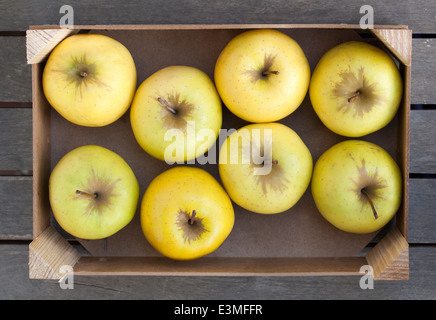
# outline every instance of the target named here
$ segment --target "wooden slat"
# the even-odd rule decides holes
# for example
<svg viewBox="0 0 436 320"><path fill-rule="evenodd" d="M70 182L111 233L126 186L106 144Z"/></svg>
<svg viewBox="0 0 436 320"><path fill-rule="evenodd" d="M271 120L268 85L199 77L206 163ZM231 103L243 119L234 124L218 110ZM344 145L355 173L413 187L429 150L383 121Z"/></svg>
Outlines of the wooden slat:
<svg viewBox="0 0 436 320"><path fill-rule="evenodd" d="M32 240L32 177L10 177L0 176L0 198L2 223L0 225L0 239ZM434 197L434 190L436 190L436 179L410 179L409 222L409 237L408 241L413 244L428 243L436 243L436 234L434 230L436 223L436 216L433 211L436 206L436 197Z"/></svg>
<svg viewBox="0 0 436 320"><path fill-rule="evenodd" d="M25 46L26 38L17 36L19 37L0 37L0 46L2 49L0 52L0 85L2 89L0 92L0 101L27 102L31 102L32 95L31 88L31 71L30 66L26 64L26 48ZM436 68L436 52L434 39L414 38L412 44L413 44L412 55L412 83L411 100L412 104L436 104L436 79L432 73Z"/></svg>
<svg viewBox="0 0 436 320"><path fill-rule="evenodd" d="M0 176L0 240L31 240L33 235L32 224L32 177Z"/></svg>
<svg viewBox="0 0 436 320"><path fill-rule="evenodd" d="M28 280L28 245L0 244L0 298L5 299L93 299L97 298L102 299L170 299L194 300L199 299L272 299L369 299L374 300L383 299L434 299L436 284L436 246L410 247L410 279L406 281L375 281L373 290L368 289L362 290L359 285L360 276L352 276L330 277L325 276L313 277L170 277L157 276L147 277L137 276L123 277L121 282L119 277L85 276L74 276L74 290L62 290L56 280Z"/></svg>
<svg viewBox="0 0 436 320"><path fill-rule="evenodd" d="M21 36L12 36L10 37L0 37L0 100L2 102L6 101L19 102L30 102L32 97L31 86L31 67L27 65L26 54L26 44L25 37Z"/></svg>
<svg viewBox="0 0 436 320"><path fill-rule="evenodd" d="M410 129L410 173L436 173L436 124L436 110L412 110L411 114Z"/></svg>
<svg viewBox="0 0 436 320"><path fill-rule="evenodd" d="M435 229L436 223L436 213L435 215L436 201L435 193L436 187L436 179L410 179L409 185L410 189L410 199L409 203L410 207L409 222L409 243L436 243L436 233Z"/></svg>
<svg viewBox="0 0 436 320"><path fill-rule="evenodd" d="M31 133L32 123L32 118L31 109L19 108L0 108L0 146L0 170L32 170L32 137ZM432 173L436 172L436 162L432 159L436 159L436 141L434 138L436 135L436 128L434 124L436 120L436 110L412 110L411 114L410 171L413 173Z"/></svg>
<svg viewBox="0 0 436 320"><path fill-rule="evenodd" d="M33 164L32 161L32 108L0 108L0 171L18 171L27 174L31 173Z"/></svg>
<svg viewBox="0 0 436 320"><path fill-rule="evenodd" d="M412 79L411 102L413 104L436 104L436 78L433 73L436 69L436 39L430 38L426 39L420 38L414 38L412 44Z"/></svg>
<svg viewBox="0 0 436 320"><path fill-rule="evenodd" d="M363 2L355 0L347 2L346 7L340 0L326 1L307 1L303 0L285 1L265 1L261 0L245 1L226 0L222 1L210 0L194 0L184 1L182 5L178 0L146 1L124 0L120 11L119 2L115 0L97 1L72 0L67 3L74 9L74 24L179 24L191 23L195 24L261 23L292 23L333 24L337 23L358 24L362 16L360 9L364 3L373 7L375 24L394 24L409 25L415 32L426 33L435 32L434 18L436 14L436 3L431 0L418 0L413 2L405 0L386 0L382 2L373 0ZM54 2L49 0L36 1L4 1L0 2L0 30L26 30L29 25L58 24L60 19L63 15L58 12L63 3Z"/></svg>

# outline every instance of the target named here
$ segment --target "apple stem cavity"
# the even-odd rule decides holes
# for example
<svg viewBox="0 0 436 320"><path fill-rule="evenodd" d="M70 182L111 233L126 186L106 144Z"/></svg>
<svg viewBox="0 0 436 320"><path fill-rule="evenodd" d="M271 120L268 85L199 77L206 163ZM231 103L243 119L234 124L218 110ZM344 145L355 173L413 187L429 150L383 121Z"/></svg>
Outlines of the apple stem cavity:
<svg viewBox="0 0 436 320"><path fill-rule="evenodd" d="M161 98L162 97L158 97L157 100L158 102L168 110L175 115L177 115L177 110L170 106L166 100Z"/></svg>
<svg viewBox="0 0 436 320"><path fill-rule="evenodd" d="M360 96L361 93L360 90L356 90L358 91L355 91L353 95L349 98L348 99L347 101L350 103L355 99Z"/></svg>
<svg viewBox="0 0 436 320"><path fill-rule="evenodd" d="M96 199L98 196L98 194L96 193L89 193L84 191L78 190L76 190L76 194L80 195L84 195L88 197Z"/></svg>
<svg viewBox="0 0 436 320"><path fill-rule="evenodd" d="M364 188L362 188L361 191L361 193L365 196L369 203L373 212L375 220L379 219L378 218L378 215L374 204L371 199L366 189Z"/></svg>

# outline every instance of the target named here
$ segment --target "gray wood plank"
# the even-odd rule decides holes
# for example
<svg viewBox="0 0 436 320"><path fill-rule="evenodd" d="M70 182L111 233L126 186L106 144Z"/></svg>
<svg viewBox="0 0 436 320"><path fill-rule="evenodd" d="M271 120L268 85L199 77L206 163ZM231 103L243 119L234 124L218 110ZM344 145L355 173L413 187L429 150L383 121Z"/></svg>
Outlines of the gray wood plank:
<svg viewBox="0 0 436 320"><path fill-rule="evenodd" d="M409 237L408 241L411 243L436 243L436 232L435 228L436 224L436 216L435 212L436 204L436 198L435 194L436 186L436 179L410 179L409 184Z"/></svg>
<svg viewBox="0 0 436 320"><path fill-rule="evenodd" d="M31 240L33 231L32 226L33 217L32 214L32 182L33 180L31 176L24 177L10 176L0 176L0 239L15 240Z"/></svg>
<svg viewBox="0 0 436 320"><path fill-rule="evenodd" d="M0 108L0 171L19 171L26 175L31 172L33 164L32 159L32 108Z"/></svg>
<svg viewBox="0 0 436 320"><path fill-rule="evenodd" d="M0 239L19 240L32 240L32 177L8 176L0 176ZM409 214L409 243L416 244L436 243L436 233L433 228L436 224L436 216L433 211L436 206L436 197L434 196L436 188L436 179L410 179ZM378 242L382 237L381 235L372 241ZM53 219L53 224L62 232ZM64 234L68 239L68 234Z"/></svg>
<svg viewBox="0 0 436 320"><path fill-rule="evenodd" d="M373 290L369 289L362 290L359 285L360 276L328 277L176 277L145 277L131 276L127 277L113 276L77 276L73 277L74 289L61 289L58 282L53 280L28 280L28 246L17 244L0 244L0 298L5 300L12 299L108 299L164 299L173 300L178 299L187 300L220 299L226 300L251 299L295 300L302 299L363 299L368 300L391 299L395 300L414 299L436 299L436 246L410 247L410 279L406 281L375 281Z"/></svg>
<svg viewBox="0 0 436 320"><path fill-rule="evenodd" d="M0 101L24 102L28 102L32 101L31 74L31 66L27 65L26 56L26 38L22 36L12 36L10 37L0 37L0 89Z"/></svg>
<svg viewBox="0 0 436 320"><path fill-rule="evenodd" d="M412 74L411 81L412 85L411 94L411 104L436 104L436 79L434 76L434 72L436 69L436 39L430 38L426 39L422 38L414 38L412 44Z"/></svg>
<svg viewBox="0 0 436 320"><path fill-rule="evenodd" d="M369 0L364 3L356 0L348 1L346 7L340 0L328 1L308 1L304 0L284 1L265 1L261 0L241 1L226 0L222 1L208 0L192 0L180 2L176 0L144 1L129 0L123 1L121 10L120 2L115 0L99 1L72 0L67 3L74 8L74 24L214 24L259 23L334 24L342 23L353 24L359 24L362 15L359 10L363 4L372 5L374 12L374 23L386 25L409 25L415 32L426 33L435 32L434 18L436 14L436 3L431 0L417 0L412 2L405 0L386 0L382 2L374 0ZM58 24L60 19L63 15L59 13L60 6L64 4L48 0L32 1L17 0L0 2L0 30L26 30L29 25Z"/></svg>
<svg viewBox="0 0 436 320"><path fill-rule="evenodd" d="M16 36L10 37L0 37L0 67L0 97L0 101L25 102L31 102L32 98L31 85L31 66L26 64L25 49L25 37ZM411 104L436 104L436 79L432 74L433 70L436 70L436 52L434 39L430 38L426 39L422 38L413 39L412 66L412 81Z"/></svg>
<svg viewBox="0 0 436 320"><path fill-rule="evenodd" d="M0 170L21 170L28 171L32 170L32 120L31 109L21 108L0 108L0 146ZM411 110L410 155L410 169L412 173L436 173L436 163L434 160L436 157L436 126L433 125L436 121L436 110Z"/></svg>
<svg viewBox="0 0 436 320"><path fill-rule="evenodd" d="M436 119L436 110L411 110L410 129L410 173L436 173L436 125L435 127Z"/></svg>

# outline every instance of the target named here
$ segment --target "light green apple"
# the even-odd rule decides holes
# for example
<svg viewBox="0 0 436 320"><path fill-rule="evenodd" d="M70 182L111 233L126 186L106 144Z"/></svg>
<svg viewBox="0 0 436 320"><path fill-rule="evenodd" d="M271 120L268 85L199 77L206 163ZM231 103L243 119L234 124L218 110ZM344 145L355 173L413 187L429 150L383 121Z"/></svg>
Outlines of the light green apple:
<svg viewBox="0 0 436 320"><path fill-rule="evenodd" d="M83 239L101 239L109 237L123 228L131 221L135 214L138 202L139 192L139 186L136 178L132 170L122 157L114 152L103 147L94 145L85 145L77 148L69 152L57 163L50 176L49 183L49 200L55 219L63 229L75 237Z"/></svg>
<svg viewBox="0 0 436 320"><path fill-rule="evenodd" d="M226 139L221 147L219 157L219 173L224 186L233 201L242 207L250 211L263 214L273 214L283 212L293 207L303 195L308 187L311 179L313 164L311 153L305 144L295 131L281 123L266 123L262 124L251 124L241 128L234 132Z"/></svg>
<svg viewBox="0 0 436 320"><path fill-rule="evenodd" d="M164 160L169 163L189 161L201 156L212 147L218 137L222 122L222 106L220 98L212 81L204 72L196 68L188 66L169 66L159 70L146 79L139 87L136 93L132 104L130 117L132 129L135 137L140 146L148 153L157 159Z"/></svg>
<svg viewBox="0 0 436 320"><path fill-rule="evenodd" d="M326 127L338 134L349 137L360 137L376 131L387 125L394 117L399 107L403 94L403 87L402 78L398 68L392 58L384 51L370 44L360 41L350 41L339 45L326 52L317 64L311 79L309 92L311 102L315 111Z"/></svg>
<svg viewBox="0 0 436 320"><path fill-rule="evenodd" d="M362 234L374 232L386 225L394 216L398 210L402 200L402 184L401 171L392 157L382 148L376 144L360 140L346 140L333 146L323 153L316 163L314 169L311 187L314 200L321 214L332 224L343 231Z"/></svg>

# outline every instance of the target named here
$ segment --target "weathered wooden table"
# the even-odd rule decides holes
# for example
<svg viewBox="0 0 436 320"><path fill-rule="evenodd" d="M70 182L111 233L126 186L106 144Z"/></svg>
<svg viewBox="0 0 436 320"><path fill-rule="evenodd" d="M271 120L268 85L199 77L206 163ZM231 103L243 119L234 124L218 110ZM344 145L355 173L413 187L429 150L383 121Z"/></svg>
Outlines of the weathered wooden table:
<svg viewBox="0 0 436 320"><path fill-rule="evenodd" d="M436 199L435 195L436 181L436 84L434 73L436 69L436 2L431 0L407 1L403 0L365 1L374 8L374 23L380 25L407 25L413 30L412 75L410 134L410 191L409 206L410 281L376 281L373 290L361 290L358 277L134 277L74 277L74 290L63 290L54 280L28 280L28 246L32 239L32 115L31 68L26 63L25 32L30 25L58 24L63 14L59 12L62 4L47 0L29 1L0 1L0 299L297 299L436 299ZM83 25L100 24L223 24L254 23L335 24L340 23L359 24L361 1L281 1L232 1L196 0L184 1L182 6L176 0L144 1L98 1L72 0L67 3L74 9L74 23Z"/></svg>

